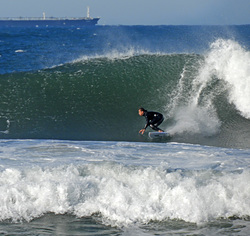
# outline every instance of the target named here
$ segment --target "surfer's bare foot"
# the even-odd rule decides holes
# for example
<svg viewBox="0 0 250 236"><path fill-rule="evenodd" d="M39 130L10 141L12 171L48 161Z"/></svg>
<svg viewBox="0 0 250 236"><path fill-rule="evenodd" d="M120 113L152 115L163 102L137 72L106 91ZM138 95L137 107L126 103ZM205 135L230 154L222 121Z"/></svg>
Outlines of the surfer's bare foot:
<svg viewBox="0 0 250 236"><path fill-rule="evenodd" d="M159 130L158 132L165 132L163 130Z"/></svg>

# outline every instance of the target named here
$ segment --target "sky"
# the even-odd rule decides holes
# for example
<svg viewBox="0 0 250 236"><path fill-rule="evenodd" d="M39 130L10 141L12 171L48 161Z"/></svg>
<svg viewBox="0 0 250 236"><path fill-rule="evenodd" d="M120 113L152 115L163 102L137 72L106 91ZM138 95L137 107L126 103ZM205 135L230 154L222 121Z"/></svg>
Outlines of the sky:
<svg viewBox="0 0 250 236"><path fill-rule="evenodd" d="M0 17L24 17L41 16L44 11L46 16L63 17L81 17L86 16L87 6L90 6L90 16L95 17L101 17L99 24L102 25L229 25L250 24L250 0L0 0Z"/></svg>

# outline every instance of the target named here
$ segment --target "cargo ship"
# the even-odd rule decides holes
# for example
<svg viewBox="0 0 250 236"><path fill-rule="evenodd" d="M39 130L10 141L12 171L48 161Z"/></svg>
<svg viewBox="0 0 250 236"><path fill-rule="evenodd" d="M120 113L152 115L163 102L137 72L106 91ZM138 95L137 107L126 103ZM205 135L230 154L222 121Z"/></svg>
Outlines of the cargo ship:
<svg viewBox="0 0 250 236"><path fill-rule="evenodd" d="M65 27L63 26L71 27L92 26L97 24L100 18L98 17L94 18L90 17L89 8L88 6L87 9L87 17L74 17L70 18L66 17L46 17L45 12L43 13L43 17L18 17L14 18L10 17L0 18L0 27Z"/></svg>

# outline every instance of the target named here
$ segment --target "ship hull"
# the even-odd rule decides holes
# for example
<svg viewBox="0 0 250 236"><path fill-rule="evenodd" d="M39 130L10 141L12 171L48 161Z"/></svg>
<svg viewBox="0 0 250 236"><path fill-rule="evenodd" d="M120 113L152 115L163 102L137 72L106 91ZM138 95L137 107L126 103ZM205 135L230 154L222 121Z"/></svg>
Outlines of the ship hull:
<svg viewBox="0 0 250 236"><path fill-rule="evenodd" d="M96 25L98 22L99 18L93 18L89 19L78 19L70 20L72 19L58 20L12 20L0 20L0 27L66 27L64 26L70 27L74 27L91 26Z"/></svg>

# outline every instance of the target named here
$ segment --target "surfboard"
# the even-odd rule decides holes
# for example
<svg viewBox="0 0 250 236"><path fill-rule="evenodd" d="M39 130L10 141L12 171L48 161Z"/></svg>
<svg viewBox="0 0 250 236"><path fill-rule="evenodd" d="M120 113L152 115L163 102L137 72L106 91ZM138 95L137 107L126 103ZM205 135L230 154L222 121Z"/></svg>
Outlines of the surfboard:
<svg viewBox="0 0 250 236"><path fill-rule="evenodd" d="M149 138L153 139L166 138L170 138L171 137L169 133L165 132L149 132L148 134Z"/></svg>

